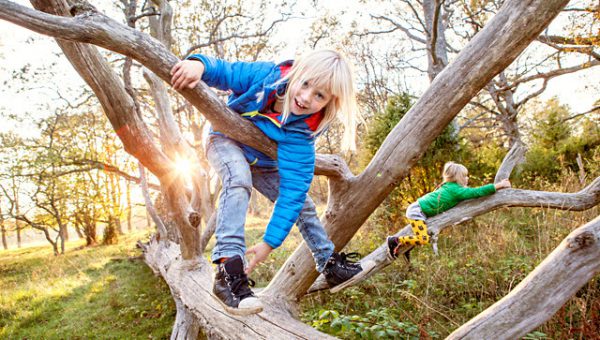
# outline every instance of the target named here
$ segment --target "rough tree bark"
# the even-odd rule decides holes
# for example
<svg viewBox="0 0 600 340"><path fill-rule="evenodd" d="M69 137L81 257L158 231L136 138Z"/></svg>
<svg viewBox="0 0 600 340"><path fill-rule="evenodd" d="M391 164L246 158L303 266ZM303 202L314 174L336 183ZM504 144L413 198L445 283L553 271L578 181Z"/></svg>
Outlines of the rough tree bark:
<svg viewBox="0 0 600 340"><path fill-rule="evenodd" d="M164 190L170 193L171 206L176 210L177 224L183 241L178 245L166 239L154 240L145 248L147 261L168 283L178 305L192 311L208 336L223 338L328 338L293 317L298 299L304 295L317 276L312 258L305 244L299 246L261 295L268 304L263 313L246 317L236 317L226 314L211 295L212 268L198 253L199 230L189 223L186 214L189 204L184 192L174 191L173 187L181 185L180 179L169 177L170 159L153 142L144 123L134 114L131 99L123 95L122 84L112 77L109 69L97 70L106 67L95 49L75 42L91 43L134 58L166 82L170 79L169 70L178 60L162 44L144 34L119 24L92 9L79 6L74 7L75 18L69 18L64 3L57 0L33 0L35 7L63 16L55 16L28 9L5 0L0 0L0 18L41 33L60 38L59 43L75 67L96 93L126 150L137 158L158 177ZM488 24L435 79L428 90L390 134L365 171L355 177L340 158L327 155L318 155L318 173L330 176L331 194L323 221L337 249L341 249L352 237L363 223L421 156L429 145L469 101L497 74L509 65L528 44L544 29L566 4L566 0L506 1L500 11ZM194 89L185 89L181 93L209 119L215 128L274 157L274 145L253 126L228 109L202 82ZM537 205L546 196L532 195L521 205ZM369 196L363 195L366 186L372 189ZM183 329L186 333L194 326ZM538 325L531 323L530 329Z"/></svg>
<svg viewBox="0 0 600 340"><path fill-rule="evenodd" d="M2 241L3 249L8 249L7 238L7 230L6 228L4 216L0 206L0 232Z"/></svg>

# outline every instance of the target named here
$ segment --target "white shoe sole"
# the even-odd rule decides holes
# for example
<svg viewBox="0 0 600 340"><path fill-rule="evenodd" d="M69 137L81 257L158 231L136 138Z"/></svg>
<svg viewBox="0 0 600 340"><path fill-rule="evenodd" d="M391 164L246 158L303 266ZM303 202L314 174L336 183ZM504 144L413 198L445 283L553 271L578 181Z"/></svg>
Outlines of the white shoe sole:
<svg viewBox="0 0 600 340"><path fill-rule="evenodd" d="M361 279L367 275L372 271L375 269L376 265L374 261L368 260L370 261L361 262L362 271L348 280L334 287L330 288L330 292L332 293L336 293L353 284Z"/></svg>
<svg viewBox="0 0 600 340"><path fill-rule="evenodd" d="M211 294L218 303L230 314L238 316L246 316L255 314L259 313L263 311L263 306L259 306L243 308L237 308L231 307L227 305L221 300L216 296L213 294Z"/></svg>

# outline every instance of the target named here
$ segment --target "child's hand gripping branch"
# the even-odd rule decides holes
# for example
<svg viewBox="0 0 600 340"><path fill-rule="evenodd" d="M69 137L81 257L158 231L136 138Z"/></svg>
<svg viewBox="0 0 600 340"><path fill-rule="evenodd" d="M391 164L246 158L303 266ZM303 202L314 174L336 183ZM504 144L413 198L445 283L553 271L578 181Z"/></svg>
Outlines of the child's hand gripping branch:
<svg viewBox="0 0 600 340"><path fill-rule="evenodd" d="M175 90L181 90L185 88L195 88L201 79L205 69L205 67L203 63L196 60L184 60L177 63L171 70L170 74L172 75L171 84Z"/></svg>
<svg viewBox="0 0 600 340"><path fill-rule="evenodd" d="M443 184L434 191L423 196L413 203L407 208L406 215L411 225L412 229L414 235L398 237L390 236L387 239L388 251L388 257L392 260L396 258L401 247L405 245L411 245L413 246L429 244L429 236L427 232L427 227L426 220L436 215L446 211L457 205L461 201L490 195L501 189L510 188L511 184L509 180L505 179L495 184L489 184L475 188L468 187L469 176L467 168L463 165L452 162L448 162L444 165L443 176Z"/></svg>
<svg viewBox="0 0 600 340"><path fill-rule="evenodd" d="M512 187L510 182L509 179L503 179L503 180L499 182L494 185L496 190L504 189L506 188L510 188Z"/></svg>
<svg viewBox="0 0 600 340"><path fill-rule="evenodd" d="M257 265L267 259L270 254L274 249L265 242L261 242L246 250L246 256L251 254L255 255L251 258L246 270L246 274L250 274Z"/></svg>

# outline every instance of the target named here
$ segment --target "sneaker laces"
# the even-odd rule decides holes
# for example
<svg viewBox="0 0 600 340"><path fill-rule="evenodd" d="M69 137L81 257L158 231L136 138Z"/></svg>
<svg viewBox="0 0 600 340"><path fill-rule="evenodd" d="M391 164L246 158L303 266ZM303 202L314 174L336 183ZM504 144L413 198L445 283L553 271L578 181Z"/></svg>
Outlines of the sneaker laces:
<svg viewBox="0 0 600 340"><path fill-rule="evenodd" d="M243 275L231 275L228 279L231 289L232 293L241 300L247 297L254 295L252 291L249 287L255 287L255 281L247 277L244 273Z"/></svg>
<svg viewBox="0 0 600 340"><path fill-rule="evenodd" d="M340 264L345 267L355 267L360 265L356 262L362 258L362 257L360 253L356 252L347 253L341 252L340 255Z"/></svg>

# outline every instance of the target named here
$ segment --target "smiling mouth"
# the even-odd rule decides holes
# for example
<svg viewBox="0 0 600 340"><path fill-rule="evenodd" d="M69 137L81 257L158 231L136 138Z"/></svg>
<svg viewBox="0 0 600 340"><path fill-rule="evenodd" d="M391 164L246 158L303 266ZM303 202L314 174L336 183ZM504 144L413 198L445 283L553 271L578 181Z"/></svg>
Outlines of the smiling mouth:
<svg viewBox="0 0 600 340"><path fill-rule="evenodd" d="M303 109L307 109L307 107L299 103L299 101L295 98L294 100L297 107L300 107L298 108L305 110Z"/></svg>

